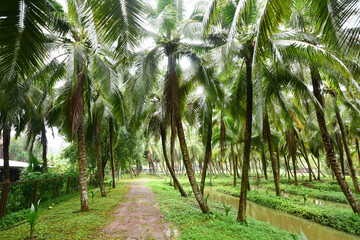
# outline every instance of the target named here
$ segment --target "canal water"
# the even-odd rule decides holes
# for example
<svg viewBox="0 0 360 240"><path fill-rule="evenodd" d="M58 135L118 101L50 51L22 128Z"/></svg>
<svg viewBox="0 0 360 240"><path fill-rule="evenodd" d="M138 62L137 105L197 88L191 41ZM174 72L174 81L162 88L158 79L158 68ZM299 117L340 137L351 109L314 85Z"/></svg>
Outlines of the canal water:
<svg viewBox="0 0 360 240"><path fill-rule="evenodd" d="M301 230L303 231L309 240L360 240L360 237L355 236L350 234L339 231L308 220L285 213L254 203L250 201L247 201L247 215L257 220L270 223L272 225L281 229L283 229L291 233L295 233L300 234ZM205 195L209 194L210 199L214 200L218 202L223 202L227 205L231 206L238 211L239 199L235 197L217 192L211 188L205 188Z"/></svg>

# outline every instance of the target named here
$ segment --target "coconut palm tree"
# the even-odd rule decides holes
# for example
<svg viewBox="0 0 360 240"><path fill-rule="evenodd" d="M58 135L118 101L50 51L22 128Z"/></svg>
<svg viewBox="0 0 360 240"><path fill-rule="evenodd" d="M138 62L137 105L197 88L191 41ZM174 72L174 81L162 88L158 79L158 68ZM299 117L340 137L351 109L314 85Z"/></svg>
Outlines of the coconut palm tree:
<svg viewBox="0 0 360 240"><path fill-rule="evenodd" d="M3 133L4 141L4 180L9 181L9 155L10 135L11 129L14 124L20 123L17 116L24 115L20 112L26 107L25 93L28 88L28 84L24 82L38 69L43 65L45 60L49 55L49 48L46 46L49 39L46 35L44 29L49 30L50 24L50 18L57 11L49 1L36 0L38 1L14 1L1 3L0 18L0 40L1 44L0 53L1 62L0 71L0 86L2 99L0 104L1 112L0 116L1 120L1 129Z"/></svg>
<svg viewBox="0 0 360 240"><path fill-rule="evenodd" d="M316 114L321 134L324 147L326 151L327 158L341 188L343 192L350 204L354 212L360 212L360 207L348 185L343 174L342 173L337 160L334 149L331 143L330 136L326 124L324 112L324 100L321 87L322 83L322 69L326 69L330 64L332 69L336 69L341 73L350 78L349 73L345 66L334 53L330 50L332 46L326 47L329 42L320 42L320 39L316 37L317 35L322 36L324 28L319 32L313 32L311 36L307 35L306 26L303 24L301 28L305 34L293 33L295 34L287 34L289 40L279 40L279 47L286 51L286 54L291 54L291 58L295 57L298 61L304 62L308 66L314 95L316 99L315 104ZM317 9L319 6L319 1L312 1L312 9ZM302 35L302 41L298 38Z"/></svg>
<svg viewBox="0 0 360 240"><path fill-rule="evenodd" d="M240 1L237 5L230 1L219 7L224 7L224 14L231 22L227 24L230 28L226 49L228 53L236 40L243 43L241 48L236 48L241 50L241 59L245 62L246 76L246 110L244 152L242 178L238 217L238 221L245 222L246 214L246 200L248 185L248 176L250 157L253 110L253 79L257 80L255 82L256 86L262 85L258 74L260 67L261 58L265 56L265 45L268 44L268 39L283 20L290 13L289 10L290 1L270 0L264 1L258 4L252 0L247 1ZM209 24L216 19L223 19L215 16L215 8L217 1L213 0L210 4L203 20L205 30L209 28ZM250 35L249 33L245 39L243 34L250 31L247 26L251 26ZM254 16L257 16L258 21L255 23ZM262 101L261 95L259 101ZM261 94L261 91L257 93Z"/></svg>

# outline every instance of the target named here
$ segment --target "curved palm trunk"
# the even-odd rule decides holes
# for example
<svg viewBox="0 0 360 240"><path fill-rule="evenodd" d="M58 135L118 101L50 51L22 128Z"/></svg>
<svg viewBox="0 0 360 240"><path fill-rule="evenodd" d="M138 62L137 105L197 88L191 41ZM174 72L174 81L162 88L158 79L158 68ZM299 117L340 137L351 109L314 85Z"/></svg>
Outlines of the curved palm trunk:
<svg viewBox="0 0 360 240"><path fill-rule="evenodd" d="M264 134L267 140L269 149L271 163L272 165L274 180L276 192L277 197L278 196L280 196L279 178L279 174L277 165L276 160L274 154L270 128L268 116L267 110L265 113L263 125L264 125Z"/></svg>
<svg viewBox="0 0 360 240"><path fill-rule="evenodd" d="M186 144L184 132L181 119L180 112L178 109L176 112L176 119L178 134L179 141L181 150L182 150L183 159L186 170L193 192L198 203L203 213L207 213L209 210L209 208L198 186L191 163L189 156L188 151Z"/></svg>
<svg viewBox="0 0 360 240"><path fill-rule="evenodd" d="M46 173L48 172L47 159L47 140L45 128L42 131L42 136L41 140L42 146L42 157L44 172Z"/></svg>
<svg viewBox="0 0 360 240"><path fill-rule="evenodd" d="M162 144L163 152L164 157L166 165L170 173L170 174L174 181L174 185L176 185L178 189L182 196L187 197L187 195L185 191L183 189L176 176L174 171L171 166L167 155L166 148L166 133L164 128L161 124L160 128L160 132Z"/></svg>
<svg viewBox="0 0 360 240"><path fill-rule="evenodd" d="M6 128L4 128L3 133L3 151L4 169L4 174L3 176L5 181L9 182L10 180L10 174L9 157L9 150L10 144L11 130Z"/></svg>
<svg viewBox="0 0 360 240"><path fill-rule="evenodd" d="M104 178L102 162L101 157L101 137L99 127L97 124L96 129L97 140L96 147L96 156L98 172L99 184L100 189L102 197L106 197L106 194L104 182Z"/></svg>
<svg viewBox="0 0 360 240"><path fill-rule="evenodd" d="M189 155L188 149L186 143L181 117L179 105L179 81L175 70L176 64L176 59L174 55L175 45L170 43L169 43L166 50L168 57L168 66L166 78L165 89L165 98L168 102L168 109L170 109L170 113L174 113L175 121L177 129L177 133L183 158L183 161L185 166L189 181L196 199L203 213L208 213L209 209L199 188L195 177L194 172Z"/></svg>
<svg viewBox="0 0 360 240"><path fill-rule="evenodd" d="M251 67L252 53L251 56L245 58L246 66L246 96L247 94L246 101L246 110L245 131L244 152L241 181L241 190L239 202L239 208L238 212L237 221L244 223L246 220L246 207L247 193L249 184L249 180L248 175L250 164L251 139L252 133L252 108L253 96L252 73L252 65Z"/></svg>
<svg viewBox="0 0 360 240"><path fill-rule="evenodd" d="M340 163L342 173L345 177L345 166L344 157L343 146L341 140L340 134L339 133L335 133L336 141L339 153Z"/></svg>
<svg viewBox="0 0 360 240"><path fill-rule="evenodd" d="M207 171L208 166L211 161L212 149L211 143L212 137L212 110L211 108L209 118L210 120L208 124L207 138L205 155L203 167L202 172L202 174L200 188L201 193L204 194L204 188Z"/></svg>
<svg viewBox="0 0 360 240"><path fill-rule="evenodd" d="M351 176L355 191L355 193L359 194L360 192L355 170L353 162L351 156L348 141L344 126L339 110L338 106L336 102L336 101L335 97L333 103L334 104L334 108L336 115L337 121L340 129L343 142L347 159L349 165L350 171Z"/></svg>
<svg viewBox="0 0 360 240"><path fill-rule="evenodd" d="M328 133L324 116L320 109L316 108L316 112L318 123L320 129L324 147L326 151L326 155L332 169L340 186L352 209L356 213L360 213L360 206L354 196L339 167L338 162L336 158L334 150L331 143L330 138ZM317 69L311 68L311 77L313 88L314 94L321 106L324 106L324 102L321 93L320 82L321 84L321 78L319 73Z"/></svg>
<svg viewBox="0 0 360 240"><path fill-rule="evenodd" d="M89 211L88 203L87 184L86 163L86 152L85 148L86 146L85 144L84 127L82 116L81 117L80 124L78 130L77 129L78 141L78 151L79 171L80 192L81 207L81 211Z"/></svg>
<svg viewBox="0 0 360 240"><path fill-rule="evenodd" d="M114 160L113 143L113 126L112 119L110 119L109 122L109 130L110 152L111 163L112 177L112 187L114 188L116 187L115 176L115 167Z"/></svg>

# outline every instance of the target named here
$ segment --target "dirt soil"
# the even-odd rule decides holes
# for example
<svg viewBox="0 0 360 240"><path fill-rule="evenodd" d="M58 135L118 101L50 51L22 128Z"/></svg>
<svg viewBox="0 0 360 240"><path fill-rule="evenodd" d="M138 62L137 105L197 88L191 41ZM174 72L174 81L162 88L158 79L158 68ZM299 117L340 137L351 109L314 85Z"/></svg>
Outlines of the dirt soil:
<svg viewBox="0 0 360 240"><path fill-rule="evenodd" d="M175 239L171 235L170 224L165 222L161 213L158 207L158 204L155 195L150 187L145 187L146 180L143 181L131 182L128 193L125 195L126 201L120 204L119 208L115 212L116 219L112 223L102 230L102 239Z"/></svg>

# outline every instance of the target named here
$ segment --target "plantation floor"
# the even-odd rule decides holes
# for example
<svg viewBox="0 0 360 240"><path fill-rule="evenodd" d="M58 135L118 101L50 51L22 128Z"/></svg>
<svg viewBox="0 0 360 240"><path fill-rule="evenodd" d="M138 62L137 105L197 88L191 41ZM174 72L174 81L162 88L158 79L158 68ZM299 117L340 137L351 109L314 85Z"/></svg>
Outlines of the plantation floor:
<svg viewBox="0 0 360 240"><path fill-rule="evenodd" d="M103 239L171 239L169 224L164 221L161 212L157 206L158 204L155 195L150 187L146 187L145 185L149 179L143 179L140 181L129 182L129 191L125 196L126 200L122 202L115 212L116 219L102 230L103 234Z"/></svg>

